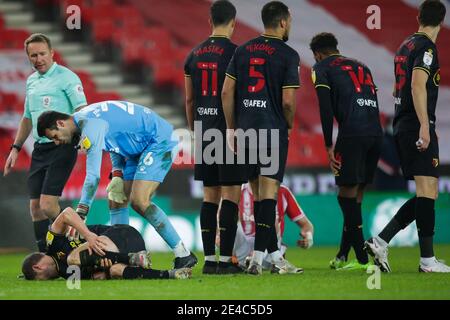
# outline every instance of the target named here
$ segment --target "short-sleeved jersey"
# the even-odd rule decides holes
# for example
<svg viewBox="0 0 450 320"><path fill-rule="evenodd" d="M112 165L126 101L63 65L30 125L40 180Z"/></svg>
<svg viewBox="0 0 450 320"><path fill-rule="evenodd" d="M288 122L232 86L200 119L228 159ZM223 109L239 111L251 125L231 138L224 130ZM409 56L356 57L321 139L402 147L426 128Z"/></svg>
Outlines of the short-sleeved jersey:
<svg viewBox="0 0 450 320"><path fill-rule="evenodd" d="M316 88L327 87L330 91L333 113L339 127L338 135L342 137L349 136L381 136L382 132L379 114L379 108L376 89L370 69L366 65L354 59L348 58L338 54L330 56L315 64L312 70L312 80Z"/></svg>
<svg viewBox="0 0 450 320"><path fill-rule="evenodd" d="M236 81L235 100L235 114L237 127L246 130L251 128L256 129L278 129L287 131L287 123L283 113L282 98L282 89L287 88L298 88L300 84L299 76L300 60L298 53L284 42L281 38L262 35L238 47L227 69L227 75Z"/></svg>
<svg viewBox="0 0 450 320"><path fill-rule="evenodd" d="M84 240L71 241L63 234L57 234L49 230L46 237L47 246L47 250L46 254L52 257L57 267L58 273L60 277L67 278L71 275L67 273L68 264L67 263L67 258L71 252L85 242Z"/></svg>
<svg viewBox="0 0 450 320"><path fill-rule="evenodd" d="M75 113L74 118L75 124L81 129L80 147L87 151L86 178L82 192L81 203L90 205L95 194L100 174L102 155L102 151L108 152L123 160L130 159L138 159L145 150L153 145L157 145L160 150L171 150L178 142L172 139L173 126L149 108L125 101L105 101L90 105Z"/></svg>
<svg viewBox="0 0 450 320"><path fill-rule="evenodd" d="M404 131L415 131L420 129L420 123L416 114L413 101L411 87L412 76L413 70L417 69L422 70L428 74L428 80L426 84L427 96L427 110L430 123L430 128L435 128L435 124L436 118L435 113L438 96L438 92L440 79L440 72L437 49L435 43L424 33L415 33L407 38L401 45L396 54L394 62L395 66L395 76L396 80L395 87L395 106L394 129L394 134Z"/></svg>
<svg viewBox="0 0 450 320"><path fill-rule="evenodd" d="M194 121L202 121L202 134L206 129L214 128L222 130L226 130L226 125L222 106L221 95L226 70L237 46L224 36L212 36L193 49L187 58L184 68L185 76L190 77L193 85L194 109Z"/></svg>
<svg viewBox="0 0 450 320"><path fill-rule="evenodd" d="M291 221L296 222L306 216L291 192L285 185L281 185L278 194L276 210L276 227L278 238L282 238L284 231L284 227L285 223L284 219L286 213ZM250 236L255 236L255 224L253 204L254 199L253 194L248 184L243 184L241 191L241 198L239 212L239 222L240 222L245 235Z"/></svg>
<svg viewBox="0 0 450 320"><path fill-rule="evenodd" d="M50 68L46 73L42 74L35 72L28 77L26 85L26 93L24 113L25 118L31 119L33 127L33 136L36 141L40 143L47 143L51 141L45 137L40 137L37 133L37 121L40 115L45 111L52 110L68 114L72 114L78 108L87 104L81 81L77 75L69 69L54 62Z"/></svg>
<svg viewBox="0 0 450 320"><path fill-rule="evenodd" d="M52 257L57 267L58 275L63 278L67 279L71 274L67 272L68 265L67 262L67 258L72 251L86 242L82 237L78 240L70 240L63 234L59 234L52 232L50 229L47 233L46 238L47 249L46 254ZM96 225L87 226L90 231L99 235L106 231L111 226ZM87 279L91 277L92 269L81 267L81 275L82 279Z"/></svg>

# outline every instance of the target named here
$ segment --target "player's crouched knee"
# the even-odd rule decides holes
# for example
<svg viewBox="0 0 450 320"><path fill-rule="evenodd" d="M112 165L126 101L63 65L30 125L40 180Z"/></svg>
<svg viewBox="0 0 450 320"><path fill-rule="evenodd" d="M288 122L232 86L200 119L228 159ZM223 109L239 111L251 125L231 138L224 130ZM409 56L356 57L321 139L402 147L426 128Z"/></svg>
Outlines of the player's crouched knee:
<svg viewBox="0 0 450 320"><path fill-rule="evenodd" d="M113 279L118 279L122 278L123 273L126 267L126 265L124 264L115 264L111 266L109 270L110 276Z"/></svg>

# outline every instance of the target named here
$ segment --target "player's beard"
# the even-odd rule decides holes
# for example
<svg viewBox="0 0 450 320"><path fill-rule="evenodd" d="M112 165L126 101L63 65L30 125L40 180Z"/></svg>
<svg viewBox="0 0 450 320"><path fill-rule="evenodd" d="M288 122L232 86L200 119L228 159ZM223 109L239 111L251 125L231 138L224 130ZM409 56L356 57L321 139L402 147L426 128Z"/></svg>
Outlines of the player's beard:
<svg viewBox="0 0 450 320"><path fill-rule="evenodd" d="M81 137L81 130L78 129L73 135L70 142L76 149L79 149L80 147L79 145Z"/></svg>

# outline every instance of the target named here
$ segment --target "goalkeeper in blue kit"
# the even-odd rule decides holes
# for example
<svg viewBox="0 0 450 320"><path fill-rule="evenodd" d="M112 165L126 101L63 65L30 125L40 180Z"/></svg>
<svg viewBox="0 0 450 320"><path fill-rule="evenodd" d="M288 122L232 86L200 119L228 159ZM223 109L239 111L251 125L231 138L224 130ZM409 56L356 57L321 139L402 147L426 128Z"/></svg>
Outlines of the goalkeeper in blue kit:
<svg viewBox="0 0 450 320"><path fill-rule="evenodd" d="M79 139L79 147L87 152L86 176L77 210L78 214L85 217L88 213L96 192L100 178L102 151L106 151L110 153L113 168L113 179L108 188L110 198L121 204L119 210L127 210L127 200L130 200L132 208L151 224L173 251L175 255L174 268L193 267L197 262L196 256L187 249L163 210L150 201L151 197L165 177L172 165L172 154L178 141L172 140L172 125L148 108L130 102L120 101L104 101L87 106L82 111L69 115L53 111L44 112L38 119L38 134L54 141L57 145L70 143L75 139Z"/></svg>

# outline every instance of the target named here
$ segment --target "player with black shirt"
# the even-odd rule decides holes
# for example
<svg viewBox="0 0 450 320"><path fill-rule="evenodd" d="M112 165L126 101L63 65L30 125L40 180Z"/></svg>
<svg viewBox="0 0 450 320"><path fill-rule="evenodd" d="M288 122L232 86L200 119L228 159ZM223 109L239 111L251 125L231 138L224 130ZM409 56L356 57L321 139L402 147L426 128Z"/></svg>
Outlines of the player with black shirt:
<svg viewBox="0 0 450 320"><path fill-rule="evenodd" d="M259 276L262 272L262 262L266 248L270 254L278 251L275 227L275 211L278 189L283 179L288 149L288 132L293 126L296 104L296 90L299 86L299 54L285 43L288 39L291 25L291 17L288 7L280 1L271 1L262 8L262 19L265 30L264 34L238 47L228 67L222 94L222 100L227 126L227 141L238 154L245 153L245 170L235 172L241 180L250 181L255 198L255 212L256 230L254 252L247 272ZM237 134L237 145L234 144L235 133L243 131L250 134L256 130L258 137L257 143L251 143L247 138L244 142ZM286 267L283 256L271 257L282 268ZM263 160L263 155L270 156L270 162Z"/></svg>
<svg viewBox="0 0 450 320"><path fill-rule="evenodd" d="M435 216L434 205L438 195L439 159L438 139L435 131L436 123L435 113L437 102L440 77L440 73L437 48L435 43L446 13L446 7L439 0L426 0L420 5L418 20L420 26L418 32L405 39L396 53L394 62L396 79L394 91L395 104L394 135L404 177L408 180L414 180L416 185L416 196L408 200L399 210L378 236L370 239L366 242L366 248L382 271L387 272L391 271L388 261L388 244L395 235L415 220L417 225L421 257L419 267L419 272L450 272L450 267L439 261L434 257L433 240L435 224Z"/></svg>
<svg viewBox="0 0 450 320"><path fill-rule="evenodd" d="M225 135L226 125L222 108L221 93L227 67L237 46L230 41L235 25L236 8L228 1L220 0L214 2L210 9L210 22L212 26L212 35L205 41L201 43L192 50L185 63L186 112L189 128L195 131L195 149L201 149L201 163L196 158L195 171L195 180L203 180L204 196L200 214L200 220L205 261L202 271L205 274L225 274L242 272L242 269L231 262L233 246L236 234L238 215L238 207L241 182L228 180L229 172L235 170L233 165L225 164L222 158L219 163L209 163L204 159L203 154L207 148L218 141L206 141L202 138L208 129L217 129L221 132L223 151L223 157L226 151ZM217 213L221 197L222 201L219 215L220 251L219 263L216 262L215 249L215 244L217 225ZM197 129L201 124L201 130Z"/></svg>
<svg viewBox="0 0 450 320"><path fill-rule="evenodd" d="M382 139L382 133L376 89L371 72L367 66L357 60L342 56L337 48L338 41L332 33L321 33L313 37L310 46L316 62L312 70L312 78L319 100L321 120L325 143L332 170L335 176L336 183L339 188L338 201L344 216L344 224L340 249L335 259L330 262L330 267L337 269L343 267L348 257L349 250L353 246L358 262L345 265L345 269L366 269L369 264L367 253L363 251L364 242L361 206L365 185L372 182L379 158ZM332 141L333 117L338 121L338 136L334 147Z"/></svg>
<svg viewBox="0 0 450 320"><path fill-rule="evenodd" d="M78 214L71 208L66 208L49 227L46 238L47 248L45 253L37 252L29 255L23 260L22 269L25 279L30 280L49 280L61 277L67 279L73 274L73 270L68 270L68 266L80 266L80 279L94 279L106 278L106 274L113 278L136 279L140 278L153 279L175 278L179 279L191 277L191 269L183 268L163 271L150 269L151 265L150 253L145 250L145 242L137 230L128 225L115 225L111 226L101 225L86 226ZM69 226L77 230L82 237L75 239L66 236Z"/></svg>

